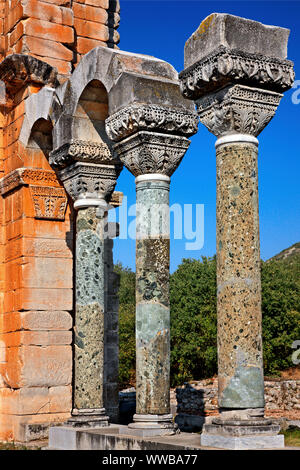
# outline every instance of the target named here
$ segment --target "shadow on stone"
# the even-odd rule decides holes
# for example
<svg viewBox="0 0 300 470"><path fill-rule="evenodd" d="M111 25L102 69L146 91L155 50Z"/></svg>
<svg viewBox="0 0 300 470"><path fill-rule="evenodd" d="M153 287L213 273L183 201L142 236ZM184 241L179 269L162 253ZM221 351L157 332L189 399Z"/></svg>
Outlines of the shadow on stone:
<svg viewBox="0 0 300 470"><path fill-rule="evenodd" d="M133 416L136 412L136 392L134 388L133 387L128 389L120 391L119 394L119 423L123 425L128 425L128 424L133 422Z"/></svg>

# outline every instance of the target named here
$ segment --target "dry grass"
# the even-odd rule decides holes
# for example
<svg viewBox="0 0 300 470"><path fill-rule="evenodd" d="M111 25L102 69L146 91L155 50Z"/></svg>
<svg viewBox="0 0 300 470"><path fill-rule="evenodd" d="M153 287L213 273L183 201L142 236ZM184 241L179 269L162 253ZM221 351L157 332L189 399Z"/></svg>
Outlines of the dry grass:
<svg viewBox="0 0 300 470"><path fill-rule="evenodd" d="M29 450L40 450L41 448L42 447L34 446L27 446L19 444L15 444L14 442L0 442L0 451L5 450L10 450L17 451L22 450L20 451Z"/></svg>
<svg viewBox="0 0 300 470"><path fill-rule="evenodd" d="M300 447L300 429L287 429L289 430L282 431L281 434L283 434L285 438L285 446L290 447Z"/></svg>

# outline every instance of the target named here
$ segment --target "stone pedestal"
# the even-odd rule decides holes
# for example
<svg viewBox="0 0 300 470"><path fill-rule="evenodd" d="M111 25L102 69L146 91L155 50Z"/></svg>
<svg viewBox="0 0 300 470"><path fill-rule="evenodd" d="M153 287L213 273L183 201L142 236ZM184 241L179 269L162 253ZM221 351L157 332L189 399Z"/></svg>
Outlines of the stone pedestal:
<svg viewBox="0 0 300 470"><path fill-rule="evenodd" d="M276 449L284 447L284 436L278 434L280 430L280 425L272 424L272 420L262 419L228 420L218 419L214 419L211 424L205 424L201 436L201 446L236 450L257 449Z"/></svg>

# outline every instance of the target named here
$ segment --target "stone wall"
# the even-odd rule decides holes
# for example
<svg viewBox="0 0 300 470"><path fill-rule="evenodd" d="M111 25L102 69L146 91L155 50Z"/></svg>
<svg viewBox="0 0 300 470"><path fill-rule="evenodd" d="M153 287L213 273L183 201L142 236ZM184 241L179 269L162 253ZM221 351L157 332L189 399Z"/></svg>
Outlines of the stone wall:
<svg viewBox="0 0 300 470"><path fill-rule="evenodd" d="M176 388L177 409L177 413L180 413L203 416L214 414L218 413L218 380L215 378L196 382L188 383L181 387ZM283 415L287 414L291 415L294 414L297 418L300 417L300 380L265 380L265 393L266 415L277 414L279 412Z"/></svg>
<svg viewBox="0 0 300 470"><path fill-rule="evenodd" d="M119 40L119 35L116 30L119 24L119 13L120 9L118 0L56 0L8 0L0 2L0 58L2 59L12 53L23 53L31 55L45 61L56 68L60 74L67 75L71 73L72 69L79 61L81 56L93 48L99 46L115 47Z"/></svg>

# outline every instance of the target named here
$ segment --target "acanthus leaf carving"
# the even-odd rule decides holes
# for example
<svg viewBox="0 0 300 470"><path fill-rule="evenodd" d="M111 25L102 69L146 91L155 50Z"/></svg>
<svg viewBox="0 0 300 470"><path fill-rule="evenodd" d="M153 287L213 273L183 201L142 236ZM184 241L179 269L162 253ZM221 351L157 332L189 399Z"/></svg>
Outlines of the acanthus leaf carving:
<svg viewBox="0 0 300 470"><path fill-rule="evenodd" d="M253 88L242 85L231 85L215 92L212 92L196 101L200 121L217 137L230 133L240 133L252 135L256 137L274 116L282 96L281 94L265 90Z"/></svg>
<svg viewBox="0 0 300 470"><path fill-rule="evenodd" d="M172 175L180 163L189 146L190 142L186 137L180 136L174 136L167 134L152 133L145 131L140 131L133 135L116 144L115 149L118 154L122 162L135 177L143 174L156 173L163 174L168 176Z"/></svg>
<svg viewBox="0 0 300 470"><path fill-rule="evenodd" d="M29 187L34 206L35 218L47 219L52 220L59 220L63 221L65 218L65 213L67 205L67 198L65 192L63 188L58 188L42 186L34 186L30 185Z"/></svg>

